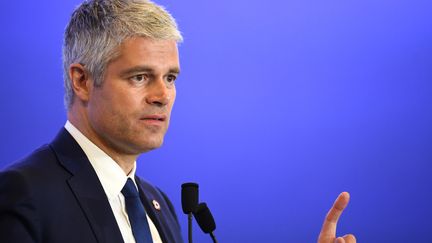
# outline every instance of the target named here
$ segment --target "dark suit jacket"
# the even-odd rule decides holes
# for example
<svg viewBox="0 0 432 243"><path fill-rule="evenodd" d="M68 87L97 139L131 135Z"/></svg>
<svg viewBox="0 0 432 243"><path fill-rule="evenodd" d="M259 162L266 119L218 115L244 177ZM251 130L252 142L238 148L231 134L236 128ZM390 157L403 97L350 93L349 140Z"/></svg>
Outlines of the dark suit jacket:
<svg viewBox="0 0 432 243"><path fill-rule="evenodd" d="M84 152L73 138L66 130L62 129L52 143L39 148L29 156L0 173L0 243L7 243L107 243L119 243L123 242L121 234L102 186L94 170ZM141 179L136 177L141 199L148 214L158 230L163 242L172 243L183 242L175 211L168 198L158 189ZM156 210L152 203L153 199L160 203L160 210Z"/></svg>

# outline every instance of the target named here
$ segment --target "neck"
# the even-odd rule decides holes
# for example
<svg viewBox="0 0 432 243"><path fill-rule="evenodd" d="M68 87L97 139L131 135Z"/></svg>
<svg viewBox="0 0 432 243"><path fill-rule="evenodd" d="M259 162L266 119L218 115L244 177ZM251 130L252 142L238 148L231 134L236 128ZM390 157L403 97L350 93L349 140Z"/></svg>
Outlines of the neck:
<svg viewBox="0 0 432 243"><path fill-rule="evenodd" d="M73 125L86 137L93 143L103 151L117 163L128 176L132 170L137 159L138 155L132 154L125 154L120 151L116 150L114 146L110 146L110 144L104 141L101 137L97 135L95 131L90 128L92 127L87 124L89 124L87 119L84 118L87 116L79 116L74 112L70 110L67 115L69 122Z"/></svg>

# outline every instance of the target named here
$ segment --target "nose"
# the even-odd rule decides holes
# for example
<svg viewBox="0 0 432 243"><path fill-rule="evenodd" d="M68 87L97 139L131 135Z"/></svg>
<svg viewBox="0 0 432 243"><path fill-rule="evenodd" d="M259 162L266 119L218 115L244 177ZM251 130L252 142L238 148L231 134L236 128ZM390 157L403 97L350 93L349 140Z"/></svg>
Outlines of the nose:
<svg viewBox="0 0 432 243"><path fill-rule="evenodd" d="M146 101L149 104L159 106L164 106L168 104L171 98L170 95L169 89L162 78L160 78L149 83L147 92Z"/></svg>

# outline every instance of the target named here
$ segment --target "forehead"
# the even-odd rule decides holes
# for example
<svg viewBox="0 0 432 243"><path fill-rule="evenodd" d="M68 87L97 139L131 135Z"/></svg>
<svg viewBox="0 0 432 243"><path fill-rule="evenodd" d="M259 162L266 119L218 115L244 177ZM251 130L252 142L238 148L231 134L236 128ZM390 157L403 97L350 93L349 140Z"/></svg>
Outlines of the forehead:
<svg viewBox="0 0 432 243"><path fill-rule="evenodd" d="M179 69L179 59L177 43L175 40L163 40L153 39L142 37L133 37L124 41L119 47L117 52L118 56L110 63L112 64L116 63L122 66L130 66L143 65L151 67L157 69L170 69L175 68Z"/></svg>

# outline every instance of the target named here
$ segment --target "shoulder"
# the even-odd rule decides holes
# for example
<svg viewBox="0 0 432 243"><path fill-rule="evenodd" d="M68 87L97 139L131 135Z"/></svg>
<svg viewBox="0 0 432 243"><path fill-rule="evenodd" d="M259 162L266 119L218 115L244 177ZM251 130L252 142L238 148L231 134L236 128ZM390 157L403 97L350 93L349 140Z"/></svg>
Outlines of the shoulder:
<svg viewBox="0 0 432 243"><path fill-rule="evenodd" d="M1 230L0 241L8 239L7 242L32 242L40 237L40 229L38 225L39 218L36 211L37 205L35 198L39 197L43 193L44 187L42 181L47 177L44 173L43 164L55 157L49 146L45 145L35 151L28 156L20 160L15 162L0 172L0 220ZM9 241L10 239L14 239L14 241Z"/></svg>
<svg viewBox="0 0 432 243"><path fill-rule="evenodd" d="M51 198L50 194L64 189L63 183L64 185L65 179L69 178L71 174L61 166L54 151L50 145L43 145L24 158L14 162L0 172L0 194L5 195L8 199L1 197L2 203L10 202L14 201L15 203L24 200L32 198L32 200L41 199L44 203L46 198Z"/></svg>
<svg viewBox="0 0 432 243"><path fill-rule="evenodd" d="M23 158L12 163L0 172L0 176L9 175L16 175L20 174L22 176L31 176L41 170L44 170L47 164L56 159L55 155L49 145L44 145L37 149L27 156Z"/></svg>
<svg viewBox="0 0 432 243"><path fill-rule="evenodd" d="M0 172L0 176L11 174L19 175L23 178L27 178L29 181L36 182L42 182L51 183L57 180L63 180L70 177L72 172L76 166L79 170L80 163L77 163L86 155L81 151L79 146L67 131L63 127L51 143L43 145L25 157L11 164ZM71 166L67 167L64 162L67 162L72 161Z"/></svg>
<svg viewBox="0 0 432 243"><path fill-rule="evenodd" d="M33 182L42 181L46 179L49 179L52 172L62 170L57 158L56 154L53 150L51 146L47 144L40 147L27 156L10 164L10 165L0 171L0 177L11 177L11 176L23 178Z"/></svg>
<svg viewBox="0 0 432 243"><path fill-rule="evenodd" d="M43 181L48 180L49 178L48 173L50 164L53 164L53 160L55 160L55 155L48 145L44 145L33 152L24 158L14 162L0 172L0 194L2 195L0 198L0 204L4 205L6 204L26 201L38 195L37 187L43 190Z"/></svg>

